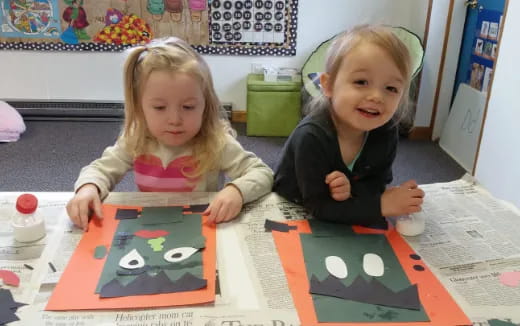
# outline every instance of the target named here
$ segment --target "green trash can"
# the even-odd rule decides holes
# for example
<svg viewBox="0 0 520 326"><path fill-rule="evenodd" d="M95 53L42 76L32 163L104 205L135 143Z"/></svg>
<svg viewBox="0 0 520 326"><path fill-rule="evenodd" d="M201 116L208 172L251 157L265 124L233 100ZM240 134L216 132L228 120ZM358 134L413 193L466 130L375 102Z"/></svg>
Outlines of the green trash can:
<svg viewBox="0 0 520 326"><path fill-rule="evenodd" d="M301 118L301 91L302 85L301 80L297 81L283 81L265 82L263 74L249 74L247 80L247 136L288 136L299 122Z"/></svg>

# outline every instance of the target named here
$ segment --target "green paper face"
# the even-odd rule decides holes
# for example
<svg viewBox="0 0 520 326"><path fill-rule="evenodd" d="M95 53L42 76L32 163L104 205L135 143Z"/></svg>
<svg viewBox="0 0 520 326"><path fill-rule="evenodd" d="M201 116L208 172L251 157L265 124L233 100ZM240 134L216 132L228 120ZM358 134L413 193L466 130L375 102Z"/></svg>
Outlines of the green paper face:
<svg viewBox="0 0 520 326"><path fill-rule="evenodd" d="M132 271L132 269L125 269L119 265L122 258L135 249L144 260L144 265L153 267L143 273L153 276L163 270L173 283L186 273L190 273L196 277L203 278L202 261L202 255L200 250L181 262L172 263L164 259L164 254L170 250L181 247L191 247L195 244L200 248L204 247L204 238L201 232L201 214L191 214L183 215L181 209L177 207L171 207L169 211L161 209L159 214L154 214L159 210L143 210L142 216L136 219L120 220L106 261L95 292L99 293L103 285L115 279L125 285L136 279L139 275L118 275L116 271ZM169 235L160 235L155 239L164 238L164 241L159 241L162 249L158 251L157 241L152 241L153 247L149 241L153 238L143 238L135 235L127 240L125 246L120 246L115 238L123 232L131 235L140 230L146 230L150 231L163 230L168 231ZM161 224L148 224L153 220ZM172 218L166 219L166 214Z"/></svg>
<svg viewBox="0 0 520 326"><path fill-rule="evenodd" d="M394 291L398 291L408 288L411 284L395 255L385 236L377 234L356 234L348 227L341 228L334 224L313 221L311 225L316 234L300 234L301 241L306 267L309 282L313 274L321 281L330 275L324 262L327 256L338 256L347 264L348 276L340 281L347 287L359 276L369 281L373 277L368 275L363 271L363 258L365 254L372 253L380 256L383 260L385 268L383 276L376 278L388 288ZM429 321L423 307L419 310L396 308L354 301L328 296L312 294L315 310L319 322L396 322Z"/></svg>

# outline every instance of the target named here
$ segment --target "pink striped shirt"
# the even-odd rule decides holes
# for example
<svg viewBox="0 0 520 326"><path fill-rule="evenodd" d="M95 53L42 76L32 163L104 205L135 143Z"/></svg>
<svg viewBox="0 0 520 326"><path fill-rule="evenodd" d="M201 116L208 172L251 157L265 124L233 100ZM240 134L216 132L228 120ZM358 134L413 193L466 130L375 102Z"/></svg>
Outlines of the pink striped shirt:
<svg viewBox="0 0 520 326"><path fill-rule="evenodd" d="M135 181L140 191L147 192L190 192L194 190L200 178L187 178L181 171L192 172L196 166L193 161L191 156L181 156L170 162L167 167L163 167L161 160L156 156L148 154L137 157L134 161L134 171Z"/></svg>

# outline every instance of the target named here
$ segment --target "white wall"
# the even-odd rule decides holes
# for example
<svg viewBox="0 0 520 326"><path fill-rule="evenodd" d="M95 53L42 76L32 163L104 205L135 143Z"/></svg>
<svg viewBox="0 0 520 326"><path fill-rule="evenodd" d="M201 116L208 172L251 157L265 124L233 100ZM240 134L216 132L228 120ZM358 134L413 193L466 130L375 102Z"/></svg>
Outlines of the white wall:
<svg viewBox="0 0 520 326"><path fill-rule="evenodd" d="M251 62L266 63L274 65L300 68L307 57L317 45L345 28L361 23L380 23L404 26L423 38L425 28L428 0L299 0L297 47L297 55L293 57L239 56L205 56L212 69L217 90L222 101L233 102L236 110L246 110L246 75L250 70ZM0 99L74 100L91 101L121 101L123 97L121 81L121 72L122 58L120 54L108 53L84 53L0 51ZM426 105L423 109L429 109L429 113L418 113L420 120L424 120L423 116L431 117L431 108Z"/></svg>
<svg viewBox="0 0 520 326"><path fill-rule="evenodd" d="M414 122L414 126L421 127L429 127L433 110L434 101L438 78L443 46L450 0L433 0L432 9L429 29L422 72L420 88L416 106L416 113Z"/></svg>
<svg viewBox="0 0 520 326"><path fill-rule="evenodd" d="M481 183L496 197L513 202L516 206L520 208L520 193L519 189L520 181L520 108L518 93L520 89L520 64L518 56L520 49L517 33L520 29L520 1L512 0L509 4L506 15L502 37L497 60L492 88L485 121L480 151L477 162L475 177Z"/></svg>
<svg viewBox="0 0 520 326"><path fill-rule="evenodd" d="M439 96L437 104L434 126L432 135L432 139L436 140L440 137L450 112L450 105L452 98L453 86L454 88L456 74L463 35L467 9L464 2L455 0L453 8L451 23L446 51L444 66L442 73L442 81L440 87Z"/></svg>

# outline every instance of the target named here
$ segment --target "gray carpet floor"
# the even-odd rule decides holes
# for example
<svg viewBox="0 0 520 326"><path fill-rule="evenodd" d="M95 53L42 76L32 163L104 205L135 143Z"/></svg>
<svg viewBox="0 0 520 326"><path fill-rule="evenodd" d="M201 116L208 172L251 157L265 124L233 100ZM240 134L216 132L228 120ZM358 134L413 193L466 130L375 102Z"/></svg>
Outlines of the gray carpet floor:
<svg viewBox="0 0 520 326"><path fill-rule="evenodd" d="M105 147L114 143L121 127L121 122L52 121L26 121L27 130L16 143L0 143L0 191L72 191L73 185L82 167L100 156ZM402 138L398 150L398 154L393 168L395 185L414 178L420 184L451 181L460 178L465 171L435 143L427 141L412 141ZM245 137L245 124L234 124L239 140L246 150L253 151L274 169L280 152L286 138L282 137ZM128 173L124 179L116 186L115 191L136 191L132 174Z"/></svg>

